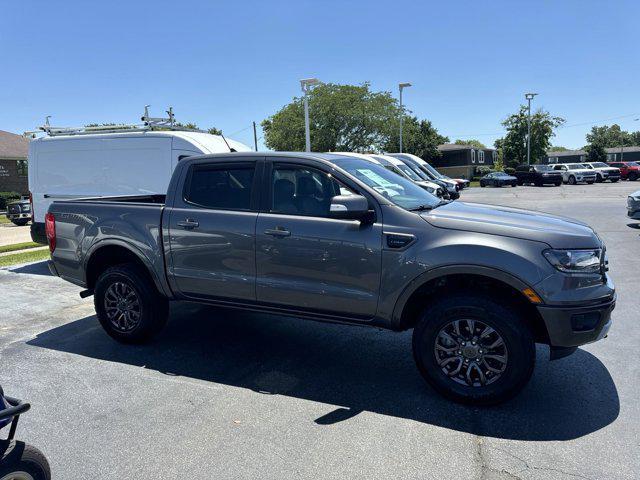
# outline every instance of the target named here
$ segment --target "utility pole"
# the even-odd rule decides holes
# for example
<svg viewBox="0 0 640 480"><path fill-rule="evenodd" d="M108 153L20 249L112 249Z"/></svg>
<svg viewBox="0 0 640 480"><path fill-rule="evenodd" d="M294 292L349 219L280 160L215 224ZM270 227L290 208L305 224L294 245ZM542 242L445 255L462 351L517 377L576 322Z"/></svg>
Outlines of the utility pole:
<svg viewBox="0 0 640 480"><path fill-rule="evenodd" d="M403 89L411 86L411 83L406 82L399 84L399 93L400 111L399 146L399 153L402 153L403 149L403 121L404 113L403 102L402 97Z"/></svg>
<svg viewBox="0 0 640 480"><path fill-rule="evenodd" d="M252 122L253 126L254 142L255 149L256 153L258 151L257 138L256 125L255 121Z"/></svg>
<svg viewBox="0 0 640 480"><path fill-rule="evenodd" d="M538 93L526 93L525 96L528 102L527 130L527 165L530 165L530 150L531 128L531 101Z"/></svg>

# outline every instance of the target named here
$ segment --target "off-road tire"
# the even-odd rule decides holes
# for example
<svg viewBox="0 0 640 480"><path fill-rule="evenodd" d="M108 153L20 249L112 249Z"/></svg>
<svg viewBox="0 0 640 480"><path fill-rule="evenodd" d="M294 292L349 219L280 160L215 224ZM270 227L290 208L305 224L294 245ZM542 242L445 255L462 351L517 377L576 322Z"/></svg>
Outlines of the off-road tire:
<svg viewBox="0 0 640 480"><path fill-rule="evenodd" d="M568 183L571 185L576 185L577 183L575 176L571 175L570 177L569 175Z"/></svg>
<svg viewBox="0 0 640 480"><path fill-rule="evenodd" d="M423 310L413 333L413 353L416 364L422 376L438 393L457 402L475 405L489 405L501 403L511 398L520 392L530 379L535 365L535 345L532 334L529 329L511 307L486 295L471 295L459 294L438 300ZM502 338L506 347L508 360L504 372L492 383L482 386L471 386L458 383L443 371L436 358L435 347L440 330L451 321L466 319L478 320L494 329Z"/></svg>
<svg viewBox="0 0 640 480"><path fill-rule="evenodd" d="M159 293L146 271L140 266L133 264L122 264L106 269L99 277L94 288L94 304L98 320L104 329L111 337L120 342L134 344L147 342L157 334L165 325L168 319L169 307L168 300ZM114 324L107 313L105 302L105 296L109 288L116 283L123 284L135 290L140 307L139 318L132 329L128 331L121 331Z"/></svg>

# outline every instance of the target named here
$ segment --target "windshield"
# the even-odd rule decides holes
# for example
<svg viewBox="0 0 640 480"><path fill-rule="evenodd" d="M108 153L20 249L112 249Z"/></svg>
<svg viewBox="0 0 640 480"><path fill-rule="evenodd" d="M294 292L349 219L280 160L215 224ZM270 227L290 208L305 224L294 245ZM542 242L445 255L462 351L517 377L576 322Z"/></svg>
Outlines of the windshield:
<svg viewBox="0 0 640 480"><path fill-rule="evenodd" d="M407 210L414 210L422 207L427 208L434 208L440 204L440 200L436 197L406 178L400 176L379 165L355 158L342 157L334 160L334 163L367 185L375 190L393 203Z"/></svg>
<svg viewBox="0 0 640 480"><path fill-rule="evenodd" d="M553 167L549 165L538 165L533 167L535 168L534 169L539 172L549 171L553 170Z"/></svg>
<svg viewBox="0 0 640 480"><path fill-rule="evenodd" d="M576 169L584 169L584 166L580 164L571 164L567 165L569 169L575 170Z"/></svg>
<svg viewBox="0 0 640 480"><path fill-rule="evenodd" d="M509 175L504 172L496 172L494 175L497 177L508 177Z"/></svg>
<svg viewBox="0 0 640 480"><path fill-rule="evenodd" d="M419 181L423 180L417 173L408 166L404 164L402 165L397 165L397 168L403 172L407 177L414 181Z"/></svg>
<svg viewBox="0 0 640 480"><path fill-rule="evenodd" d="M428 163L424 162L421 162L420 165L430 173L433 177L438 178L443 178L443 175L439 172L432 166Z"/></svg>
<svg viewBox="0 0 640 480"><path fill-rule="evenodd" d="M591 164L591 165L598 168L607 167L608 167L608 165L602 162L595 162Z"/></svg>
<svg viewBox="0 0 640 480"><path fill-rule="evenodd" d="M594 167L592 165L588 164L582 164L583 167L587 169L594 169Z"/></svg>
<svg viewBox="0 0 640 480"><path fill-rule="evenodd" d="M640 167L640 163L636 162L629 162L628 161L627 166Z"/></svg>

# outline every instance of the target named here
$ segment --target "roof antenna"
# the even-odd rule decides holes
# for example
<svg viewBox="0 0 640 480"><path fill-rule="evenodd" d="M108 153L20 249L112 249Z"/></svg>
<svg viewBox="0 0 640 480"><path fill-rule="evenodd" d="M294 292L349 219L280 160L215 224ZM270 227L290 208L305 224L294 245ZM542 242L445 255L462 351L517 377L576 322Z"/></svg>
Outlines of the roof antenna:
<svg viewBox="0 0 640 480"><path fill-rule="evenodd" d="M220 132L220 135L229 149L230 152L238 152L235 149L231 148L227 141L222 132Z"/></svg>

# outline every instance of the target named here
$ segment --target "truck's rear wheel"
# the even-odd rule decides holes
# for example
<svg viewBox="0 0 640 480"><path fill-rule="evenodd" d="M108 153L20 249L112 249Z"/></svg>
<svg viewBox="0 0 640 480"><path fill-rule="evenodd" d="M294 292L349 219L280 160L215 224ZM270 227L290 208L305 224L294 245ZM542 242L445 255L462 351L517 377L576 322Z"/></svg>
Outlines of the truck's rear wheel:
<svg viewBox="0 0 640 480"><path fill-rule="evenodd" d="M94 302L98 319L105 331L113 338L124 343L141 343L147 341L160 331L166 323L168 316L168 302L166 298L159 294L153 283L142 268L133 264L124 264L109 268L99 276L94 291Z"/></svg>
<svg viewBox="0 0 640 480"><path fill-rule="evenodd" d="M418 369L427 382L442 395L458 402L479 405L497 404L515 396L524 387L531 377L535 362L535 345L530 331L512 310L486 296L456 295L435 302L424 311L413 333L413 353Z"/></svg>

